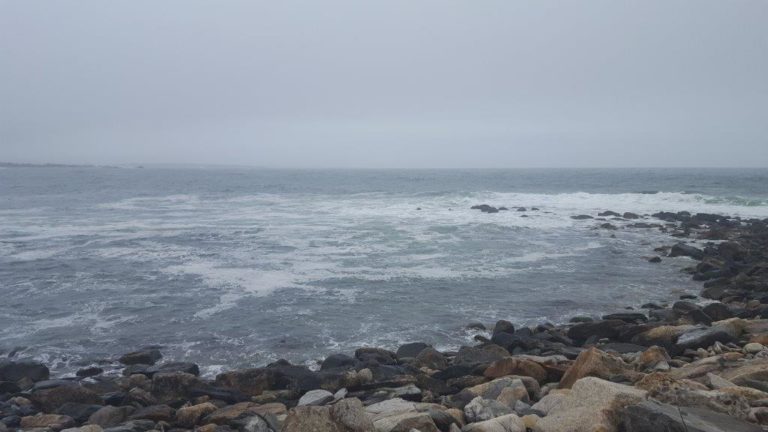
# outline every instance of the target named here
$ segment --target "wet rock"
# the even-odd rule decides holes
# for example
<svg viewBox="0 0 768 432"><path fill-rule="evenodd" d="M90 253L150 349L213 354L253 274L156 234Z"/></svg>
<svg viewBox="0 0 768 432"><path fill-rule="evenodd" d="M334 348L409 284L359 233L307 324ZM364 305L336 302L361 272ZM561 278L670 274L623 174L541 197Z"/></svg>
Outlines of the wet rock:
<svg viewBox="0 0 768 432"><path fill-rule="evenodd" d="M436 370L440 370L444 369L448 367L448 362L445 356L441 353L432 347L428 347L421 351L416 357L417 363L420 367L426 367L430 369Z"/></svg>
<svg viewBox="0 0 768 432"><path fill-rule="evenodd" d="M622 214L612 211L608 210L606 211L600 212L599 211L598 216L603 217L620 217L621 215Z"/></svg>
<svg viewBox="0 0 768 432"><path fill-rule="evenodd" d="M81 377L90 377L99 375L103 373L103 369L98 367L87 367L89 368L84 368L80 369L76 372L76 376Z"/></svg>
<svg viewBox="0 0 768 432"><path fill-rule="evenodd" d="M577 324L573 326L568 330L567 335L571 339L579 341L584 341L592 337L599 339L605 338L614 339L619 333L619 328L625 324L625 322L620 320L601 320L603 321L590 322Z"/></svg>
<svg viewBox="0 0 768 432"><path fill-rule="evenodd" d="M638 219L641 217L635 213L630 212L626 212L621 216L625 219Z"/></svg>
<svg viewBox="0 0 768 432"><path fill-rule="evenodd" d="M27 416L22 418L20 423L21 429L47 428L53 431L59 431L63 429L75 426L75 422L74 419L68 416L55 414L43 414L41 413L34 416Z"/></svg>
<svg viewBox="0 0 768 432"><path fill-rule="evenodd" d="M33 382L47 380L49 377L49 369L41 363L32 361L20 361L16 362L8 360L0 360L0 381L8 381L15 382L23 379L27 379Z"/></svg>
<svg viewBox="0 0 768 432"><path fill-rule="evenodd" d="M355 351L355 358L364 363L369 363L385 365L397 365L397 358L396 354L390 351L379 348L360 348Z"/></svg>
<svg viewBox="0 0 768 432"><path fill-rule="evenodd" d="M321 365L321 370L326 370L340 368L352 368L360 364L358 360L350 356L343 354L332 354L324 359Z"/></svg>
<svg viewBox="0 0 768 432"><path fill-rule="evenodd" d="M200 372L198 365L187 362L171 362L160 365L147 367L143 373L145 376L151 377L158 373L187 373L195 376L199 376Z"/></svg>
<svg viewBox="0 0 768 432"><path fill-rule="evenodd" d="M419 342L414 342L412 343L404 344L399 347L396 353L397 359L408 358L416 358L421 351L432 346L425 343Z"/></svg>
<svg viewBox="0 0 768 432"><path fill-rule="evenodd" d="M629 379L633 378L637 375L631 368L618 357L594 348L591 348L582 352L568 369L559 384L560 388L569 388L577 381L588 376L606 379L617 379L615 378Z"/></svg>
<svg viewBox="0 0 768 432"><path fill-rule="evenodd" d="M681 349L688 349L705 348L710 346L717 342L725 344L737 341L741 332L740 328L732 323L723 322L707 328L696 328L685 332L678 337L676 343Z"/></svg>
<svg viewBox="0 0 768 432"><path fill-rule="evenodd" d="M489 363L503 358L504 356L490 350L474 347L461 346L454 360L454 365L466 365L484 363Z"/></svg>
<svg viewBox="0 0 768 432"><path fill-rule="evenodd" d="M119 362L128 365L142 364L153 365L162 358L162 355L158 349L148 348L125 354L119 358Z"/></svg>
<svg viewBox="0 0 768 432"><path fill-rule="evenodd" d="M647 316L642 313L627 312L623 313L615 313L602 316L603 320L620 320L628 323L645 322L648 320Z"/></svg>
<svg viewBox="0 0 768 432"><path fill-rule="evenodd" d="M519 375L531 377L542 383L547 377L547 373L541 365L529 360L521 358L509 357L494 362L482 373L489 378L497 378L509 375Z"/></svg>
<svg viewBox="0 0 768 432"><path fill-rule="evenodd" d="M202 381L194 375L186 373L179 372L177 373L157 373L153 375L151 387L151 394L160 404L167 403L182 399L189 399L192 389L202 387L203 385Z"/></svg>
<svg viewBox="0 0 768 432"><path fill-rule="evenodd" d="M695 259L700 260L704 258L704 253L701 249L682 243L677 243L671 247L668 257L675 257L682 256L689 257Z"/></svg>
<svg viewBox="0 0 768 432"><path fill-rule="evenodd" d="M493 335L500 333L515 334L515 329L514 325L510 322L505 320L500 320L496 322L496 323L493 329Z"/></svg>
<svg viewBox="0 0 768 432"><path fill-rule="evenodd" d="M714 321L720 321L735 317L733 313L727 306L722 303L717 302L715 303L711 303L707 305L702 308L703 312L708 316Z"/></svg>
<svg viewBox="0 0 768 432"><path fill-rule="evenodd" d="M496 213L500 210L495 207L491 206L487 204L481 204L479 205L475 205L471 207L471 209L475 209L485 213Z"/></svg>
<svg viewBox="0 0 768 432"><path fill-rule="evenodd" d="M758 432L763 429L758 426L724 415L702 409L677 407L652 401L644 401L640 403L627 406L621 413L621 422L620 429L625 432L667 431L672 432Z"/></svg>
<svg viewBox="0 0 768 432"><path fill-rule="evenodd" d="M649 257L647 261L650 263L660 263L662 262L662 258L658 256Z"/></svg>

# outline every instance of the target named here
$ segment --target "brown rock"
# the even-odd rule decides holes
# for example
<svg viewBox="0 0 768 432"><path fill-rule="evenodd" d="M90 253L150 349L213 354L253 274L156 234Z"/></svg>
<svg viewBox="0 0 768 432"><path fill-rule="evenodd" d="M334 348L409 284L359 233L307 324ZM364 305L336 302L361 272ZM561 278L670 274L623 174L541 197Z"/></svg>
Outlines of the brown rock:
<svg viewBox="0 0 768 432"><path fill-rule="evenodd" d="M202 386L202 381L196 376L188 373L178 372L173 372L169 373L158 373L153 376L152 381L152 388L151 393L156 400L160 403L167 403L182 399L190 399L189 391L193 388Z"/></svg>
<svg viewBox="0 0 768 432"><path fill-rule="evenodd" d="M448 363L446 357L442 353L431 347L429 347L422 350L416 357L417 363L420 367L426 367L430 369L439 370L444 369L448 367Z"/></svg>
<svg viewBox="0 0 768 432"><path fill-rule="evenodd" d="M247 416L271 414L277 415L286 414L287 410L285 405L281 403L269 403L261 405L250 402L243 402L232 405L226 406L215 411L208 415L204 420L207 423L225 424L238 418Z"/></svg>
<svg viewBox="0 0 768 432"><path fill-rule="evenodd" d="M177 425L188 428L191 428L198 424L201 419L217 410L216 406L209 402L201 404L183 407L177 410L175 418Z"/></svg>
<svg viewBox="0 0 768 432"><path fill-rule="evenodd" d="M22 417L20 425L22 429L45 428L49 428L54 431L59 431L63 429L75 426L75 420L71 417L65 415L51 414L36 414L38 415Z"/></svg>
<svg viewBox="0 0 768 432"><path fill-rule="evenodd" d="M135 408L131 406L127 406L117 407L108 405L101 408L90 416L87 423L100 426L106 428L116 426L126 421L130 414L132 414Z"/></svg>
<svg viewBox="0 0 768 432"><path fill-rule="evenodd" d="M618 357L591 347L588 350L581 352L572 365L568 369L560 382L560 388L569 388L578 380L584 377L591 376L607 379L611 379L616 377L620 377L631 380L639 376L633 370Z"/></svg>
<svg viewBox="0 0 768 432"><path fill-rule="evenodd" d="M101 405L103 403L101 398L94 392L78 385L64 385L56 387L34 391L31 396L32 401L45 412L53 412L60 406L67 402Z"/></svg>
<svg viewBox="0 0 768 432"><path fill-rule="evenodd" d="M637 368L642 371L648 371L656 369L665 370L669 369L668 363L671 359L666 350L658 346L652 346L643 352L636 361Z"/></svg>
<svg viewBox="0 0 768 432"><path fill-rule="evenodd" d="M513 357L509 357L493 362L484 372L484 376L488 378L497 378L509 375L515 375L528 376L533 378L540 382L544 381L547 377L547 373L543 367L532 361Z"/></svg>

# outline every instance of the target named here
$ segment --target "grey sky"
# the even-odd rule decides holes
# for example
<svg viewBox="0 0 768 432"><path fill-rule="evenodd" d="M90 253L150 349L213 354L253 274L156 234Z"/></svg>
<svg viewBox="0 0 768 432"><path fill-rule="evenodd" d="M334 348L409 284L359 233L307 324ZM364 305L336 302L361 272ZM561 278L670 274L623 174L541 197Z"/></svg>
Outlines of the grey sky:
<svg viewBox="0 0 768 432"><path fill-rule="evenodd" d="M349 0L299 1L87 0L67 1L0 0L0 161L86 163L208 163L314 167L768 166L768 0L553 1Z"/></svg>

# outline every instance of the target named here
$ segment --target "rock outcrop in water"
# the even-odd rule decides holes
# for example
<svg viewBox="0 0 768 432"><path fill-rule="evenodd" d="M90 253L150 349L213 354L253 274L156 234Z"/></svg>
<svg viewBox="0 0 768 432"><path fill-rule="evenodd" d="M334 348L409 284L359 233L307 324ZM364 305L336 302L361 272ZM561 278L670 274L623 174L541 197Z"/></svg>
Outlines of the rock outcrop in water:
<svg viewBox="0 0 768 432"><path fill-rule="evenodd" d="M739 219L715 215L664 212L653 215L664 222L647 224L646 229L662 229L676 237L707 242L699 245L676 241L671 247L658 249L670 257L692 264L685 270L703 284L704 303L689 299L666 306L646 303L644 310L610 313L598 319L577 316L568 326L543 325L517 328L508 321L498 321L489 338L454 352L441 352L426 343L416 342L403 345L394 352L379 348L360 348L352 355L338 353L325 359L318 371L281 361L262 367L225 372L212 379L201 378L195 364L163 360L156 346L122 355L120 374L104 374L102 367L88 367L71 378L51 379L47 366L31 361L0 360L0 430L127 432L196 430L206 432L455 432L704 431L715 432L762 431L768 423L768 318L768 221ZM619 217L617 212L604 212L599 215Z"/></svg>

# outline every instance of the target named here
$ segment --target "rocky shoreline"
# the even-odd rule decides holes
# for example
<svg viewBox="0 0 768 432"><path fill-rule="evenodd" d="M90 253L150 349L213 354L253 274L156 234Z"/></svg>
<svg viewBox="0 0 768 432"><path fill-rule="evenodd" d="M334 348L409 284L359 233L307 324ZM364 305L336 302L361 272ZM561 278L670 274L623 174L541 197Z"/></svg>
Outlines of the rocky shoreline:
<svg viewBox="0 0 768 432"><path fill-rule="evenodd" d="M263 367L221 373L212 380L201 378L197 364L166 361L155 346L121 356L122 374L112 376L95 366L79 370L76 377L54 379L45 365L31 361L0 360L0 432L8 430L107 432L182 431L241 432L473 432L684 431L731 432L768 430L768 240L768 221L718 215L662 212L646 216L608 211L595 215L575 215L574 219L595 222L598 229L617 230L616 221L631 222L633 228L662 230L680 242L659 248L647 260L658 263L666 257L687 256L696 264L684 270L703 283L701 298L684 298L671 305L647 303L640 309L606 315L600 319L573 317L571 324L516 328L506 320L493 325L490 338L476 337L478 344L443 353L420 341L403 345L395 352L377 348L359 348L353 355L337 354L327 357L317 372L282 360ZM508 210L483 204L475 208L488 213ZM705 243L703 247L691 246L690 239Z"/></svg>

